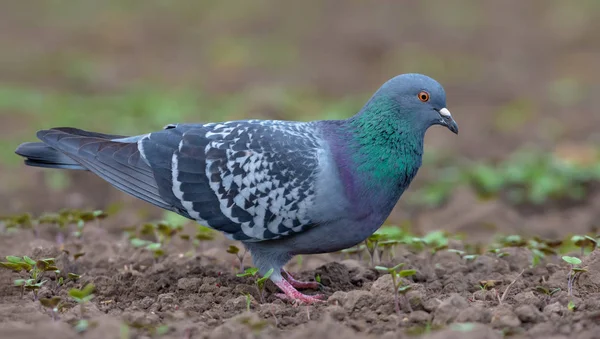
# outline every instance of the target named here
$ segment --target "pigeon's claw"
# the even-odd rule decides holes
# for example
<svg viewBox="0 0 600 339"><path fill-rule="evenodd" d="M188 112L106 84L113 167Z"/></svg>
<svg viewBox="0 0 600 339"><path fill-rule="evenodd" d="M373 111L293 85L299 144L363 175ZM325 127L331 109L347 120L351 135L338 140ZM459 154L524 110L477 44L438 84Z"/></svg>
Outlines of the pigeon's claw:
<svg viewBox="0 0 600 339"><path fill-rule="evenodd" d="M312 304L325 302L323 301L324 295L306 295L300 292L294 288L291 283L284 279L283 279L275 284L285 293L283 294L276 294L276 296L280 298L291 302L295 304Z"/></svg>
<svg viewBox="0 0 600 339"><path fill-rule="evenodd" d="M294 278L290 273L284 270L281 271L284 275L285 279L289 282L292 287L299 289L322 289L322 285L320 283L316 282L311 282L299 281Z"/></svg>

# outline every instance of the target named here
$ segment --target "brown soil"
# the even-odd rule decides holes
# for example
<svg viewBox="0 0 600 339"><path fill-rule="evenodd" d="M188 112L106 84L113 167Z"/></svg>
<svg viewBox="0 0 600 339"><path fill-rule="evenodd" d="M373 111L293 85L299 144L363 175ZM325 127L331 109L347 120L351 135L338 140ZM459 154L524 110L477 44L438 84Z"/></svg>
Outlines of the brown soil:
<svg viewBox="0 0 600 339"><path fill-rule="evenodd" d="M437 127L426 135L426 149L465 160L501 159L516 149L530 145L551 150L565 142L598 143L600 116L597 106L600 51L600 12L595 1L565 3L540 0L391 1L379 4L357 1L316 0L294 1L265 0L257 2L209 2L183 1L170 7L154 0L138 7L81 3L61 7L42 1L4 3L0 14L0 76L3 85L84 94L116 93L142 83L222 94L282 86L293 90L309 88L326 97L338 98L372 92L381 82L398 73L420 71L439 79L447 90L449 106L461 128L458 138ZM121 234L124 227L159 216L161 211L122 194L89 173L69 173L72 185L62 193L47 189L42 170L0 165L0 214L49 211L65 208L105 208L115 202L127 207L120 214L85 230L84 256L74 264L62 259L61 267L85 274L80 282L57 289L52 280L41 291L42 297L57 294L67 301L66 290L93 281L97 295L85 309L92 326L82 336L74 332L72 322L79 317L79 307L68 301L57 322L27 295L23 298L12 285L15 274L0 270L0 338L122 338L123 322L149 327L169 325L165 338L401 338L413 335L425 338L501 338L503 333L516 338L600 338L599 255L596 251L584 260L589 269L575 285L575 312L567 310L567 267L556 259L530 270L527 249L506 248L511 255L500 258L487 254L467 263L452 253L411 253L399 246L393 264L403 262L419 271L408 294L413 312L395 313L389 278L360 262L335 254L305 257L302 265L292 261L288 268L304 280L320 274L328 301L322 305L294 307L273 298L274 286L267 284L266 302L261 304L253 284L234 275L235 259L224 251L228 243L219 239L195 256L185 256L186 246L173 246L167 257L155 263L150 255L131 248ZM416 233L440 229L468 235L469 241L486 242L495 234L528 234L551 238L597 230L600 225L600 193L596 192L578 206L547 206L535 211L512 207L500 201L479 201L471 191L458 190L447 205L435 210L411 211L402 202L388 221L398 224L409 219ZM45 232L36 240L29 231L0 235L0 255L60 256L52 232ZM11 141L11 149L35 136L29 122L34 118L53 121L41 112L6 111L0 105L0 142ZM501 304L494 291L481 291L475 286L482 280L496 280L499 295L514 281ZM410 190L436 175L423 168ZM539 285L562 290L549 298L534 290ZM151 338L148 329L131 329L131 338ZM271 114L255 108L257 117L278 118L282 112ZM92 76L77 75L77 68L89 64ZM248 313L244 293L250 293L254 300ZM574 95L575 101L557 94L557 88ZM319 118L321 113L307 108L307 116ZM471 322L475 325L453 328L451 324ZM206 112L199 112L197 121L204 121ZM235 51L247 57L238 61Z"/></svg>
<svg viewBox="0 0 600 339"><path fill-rule="evenodd" d="M569 268L554 258L534 268L529 268L531 252L523 248L503 248L508 255L500 258L490 254L467 261L448 251L413 253L398 246L393 260L386 259L382 264L393 265L400 262L418 270L418 274L405 282L413 287L406 295L410 308L401 300L402 314L395 313L391 276L382 274L357 258L348 259L339 253L305 258L300 270L297 262L290 263L289 269L305 281L320 275L327 302L312 306L293 306L274 297L276 286L267 283L264 302L260 304L257 290L250 279L234 276L235 258L225 252L227 242L217 239L201 253L186 255L185 244L174 243L167 256L157 261L148 253L133 249L125 238L111 235L102 226L85 228L83 241L67 241L66 249L81 243L86 254L76 261L69 260L50 239L53 232L42 232L41 239L34 239L30 231L22 231L1 237L0 255L28 255L34 258L55 257L62 272L83 273L81 280L58 287L53 277L40 291L40 297L60 296L65 300L57 321L53 321L49 312L33 301L31 292L22 297L19 290L11 285L16 273L0 271L0 338L17 338L78 337L71 325L80 318L80 310L67 296L68 289L92 282L96 287L95 297L85 308L85 318L90 319L90 329L83 334L83 338L119 338L123 323L130 323L130 336L137 339L148 336L152 328L167 325L168 331L163 338L330 338L402 338L420 334L424 338L501 338L503 333L518 338L536 338L546 336L554 338L594 338L599 331L600 283L600 250L583 259L590 272L581 275L574 287L575 312L568 310L567 275ZM536 290L537 285L562 291L548 297ZM481 290L477 285L484 281L496 281L493 290ZM252 296L250 311L246 309L246 293ZM450 247L460 249L463 244L454 241Z"/></svg>

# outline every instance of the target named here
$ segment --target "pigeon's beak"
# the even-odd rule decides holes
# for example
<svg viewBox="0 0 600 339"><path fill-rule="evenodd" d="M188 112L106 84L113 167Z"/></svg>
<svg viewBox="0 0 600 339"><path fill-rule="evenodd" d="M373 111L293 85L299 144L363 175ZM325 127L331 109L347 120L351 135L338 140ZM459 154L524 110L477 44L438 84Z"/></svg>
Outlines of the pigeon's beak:
<svg viewBox="0 0 600 339"><path fill-rule="evenodd" d="M447 108L443 108L439 110L440 117L441 115L440 124L441 124L445 126L451 131L456 134L458 134L458 126L457 124L452 117L451 113L450 112Z"/></svg>

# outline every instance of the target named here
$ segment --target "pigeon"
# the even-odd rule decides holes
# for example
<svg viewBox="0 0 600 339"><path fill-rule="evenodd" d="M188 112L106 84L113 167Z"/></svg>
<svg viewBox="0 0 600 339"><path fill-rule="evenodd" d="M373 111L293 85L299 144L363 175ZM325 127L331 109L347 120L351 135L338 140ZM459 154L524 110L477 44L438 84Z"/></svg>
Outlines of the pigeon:
<svg viewBox="0 0 600 339"><path fill-rule="evenodd" d="M121 191L166 210L174 212L220 232L230 239L242 242L251 255L254 264L262 275L272 272L269 278L283 293L277 295L296 303L312 304L323 300L323 296L304 294L297 289L318 289L318 283L298 281L282 267L296 255L334 252L357 245L374 233L385 221L415 176L422 163L424 136L430 126L441 125L458 135L458 127L446 105L446 92L437 81L423 74L400 74L385 82L353 117L341 120L322 120L306 122L273 120L244 120L198 124L170 124L158 131L136 136L111 135L65 127L38 131L37 136L41 141L21 144L15 152L24 158L25 165L50 168L90 171Z"/></svg>

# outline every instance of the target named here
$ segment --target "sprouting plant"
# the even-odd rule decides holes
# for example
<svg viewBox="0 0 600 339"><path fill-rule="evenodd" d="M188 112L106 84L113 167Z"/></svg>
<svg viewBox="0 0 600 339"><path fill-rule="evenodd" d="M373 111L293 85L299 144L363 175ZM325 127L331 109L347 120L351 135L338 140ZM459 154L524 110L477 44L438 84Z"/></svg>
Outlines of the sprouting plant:
<svg viewBox="0 0 600 339"><path fill-rule="evenodd" d="M582 273L587 272L587 269L579 266L582 264L582 260L576 257L567 256L563 256L562 259L566 262L571 265L571 269L568 274L568 294L571 298L572 294L573 283L577 276Z"/></svg>
<svg viewBox="0 0 600 339"><path fill-rule="evenodd" d="M210 228L200 225L198 225L196 234L194 238L193 245L198 248L202 251L202 245L204 242L208 242L214 240L215 236L215 232Z"/></svg>
<svg viewBox="0 0 600 339"><path fill-rule="evenodd" d="M137 238L132 238L134 239L130 239L130 241L131 245L137 248L142 248L152 253L156 259L166 254L162 247L162 244L158 242L154 242Z"/></svg>
<svg viewBox="0 0 600 339"><path fill-rule="evenodd" d="M375 261L379 262L377 247L379 242L381 238L381 235L377 233L374 233L366 239L364 243L368 254L369 254L371 266L375 266Z"/></svg>
<svg viewBox="0 0 600 339"><path fill-rule="evenodd" d="M56 321L56 316L58 312L58 307L62 299L58 296L55 296L51 298L43 298L39 300L41 305L46 308L50 310L52 317L53 321Z"/></svg>
<svg viewBox="0 0 600 339"><path fill-rule="evenodd" d="M23 214L4 217L0 217L0 222L4 223L4 227L8 230L15 229L27 229L31 230L36 238L39 236L38 231L38 221L32 217L32 215L28 213Z"/></svg>
<svg viewBox="0 0 600 339"><path fill-rule="evenodd" d="M421 243L430 249L431 253L434 254L439 251L447 248L449 240L447 234L442 231L435 231L428 233L423 237L420 238L415 236L412 240L413 243Z"/></svg>
<svg viewBox="0 0 600 339"><path fill-rule="evenodd" d="M227 252L236 256L239 262L240 267L239 265L240 272L242 272L244 271L244 267L243 263L245 255L247 250L246 250L242 253L240 253L240 249L236 246L232 245L230 245L227 250Z"/></svg>
<svg viewBox="0 0 600 339"><path fill-rule="evenodd" d="M576 235L572 236L571 241L576 245L574 246L580 247L581 251L581 256L584 256L586 247L591 247L591 251L593 251L597 246L597 241L595 238L588 236L586 236Z"/></svg>
<svg viewBox="0 0 600 339"><path fill-rule="evenodd" d="M321 278L320 274L316 274L315 277L315 281L319 284L321 284Z"/></svg>
<svg viewBox="0 0 600 339"><path fill-rule="evenodd" d="M453 249L447 249L448 252L454 253L456 254L463 259L468 261L469 260L474 260L476 257L477 259L478 254L466 254L466 252L461 250Z"/></svg>
<svg viewBox="0 0 600 339"><path fill-rule="evenodd" d="M54 259L52 258L41 259L36 261L27 256L22 257L12 256L6 256L6 262L0 262L0 267L11 270L18 273L25 272L27 273L27 277L14 280L14 285L21 288L21 296L23 296L25 290L31 290L33 294L33 299L37 301L37 291L48 281L42 279L47 271L56 271L59 269L54 264Z"/></svg>
<svg viewBox="0 0 600 339"><path fill-rule="evenodd" d="M258 268L253 267L249 267L242 273L237 274L238 277L245 277L250 276L255 277L255 284L257 288L261 303L264 303L263 289L266 282L273 273L274 271L272 267L263 277L257 277L258 272L259 272Z"/></svg>
<svg viewBox="0 0 600 339"><path fill-rule="evenodd" d="M416 274L418 272L414 269L406 270L400 270L405 264L401 263L391 268L380 266L376 266L375 269L386 272L390 274L392 278L392 282L394 290L394 295L395 309L398 314L400 314L400 308L399 295L403 296L409 312L413 312L412 311L410 304L406 298L405 294L411 289L411 285L404 285L402 279Z"/></svg>
<svg viewBox="0 0 600 339"><path fill-rule="evenodd" d="M249 313L252 300L252 296L248 293L244 293L245 298L246 302L246 309Z"/></svg>
<svg viewBox="0 0 600 339"><path fill-rule="evenodd" d="M94 298L93 292L95 288L94 284L88 283L84 288L80 289L75 289L77 288L70 289L68 293L71 298L80 305L80 315L83 320L84 315L84 311L85 304Z"/></svg>

